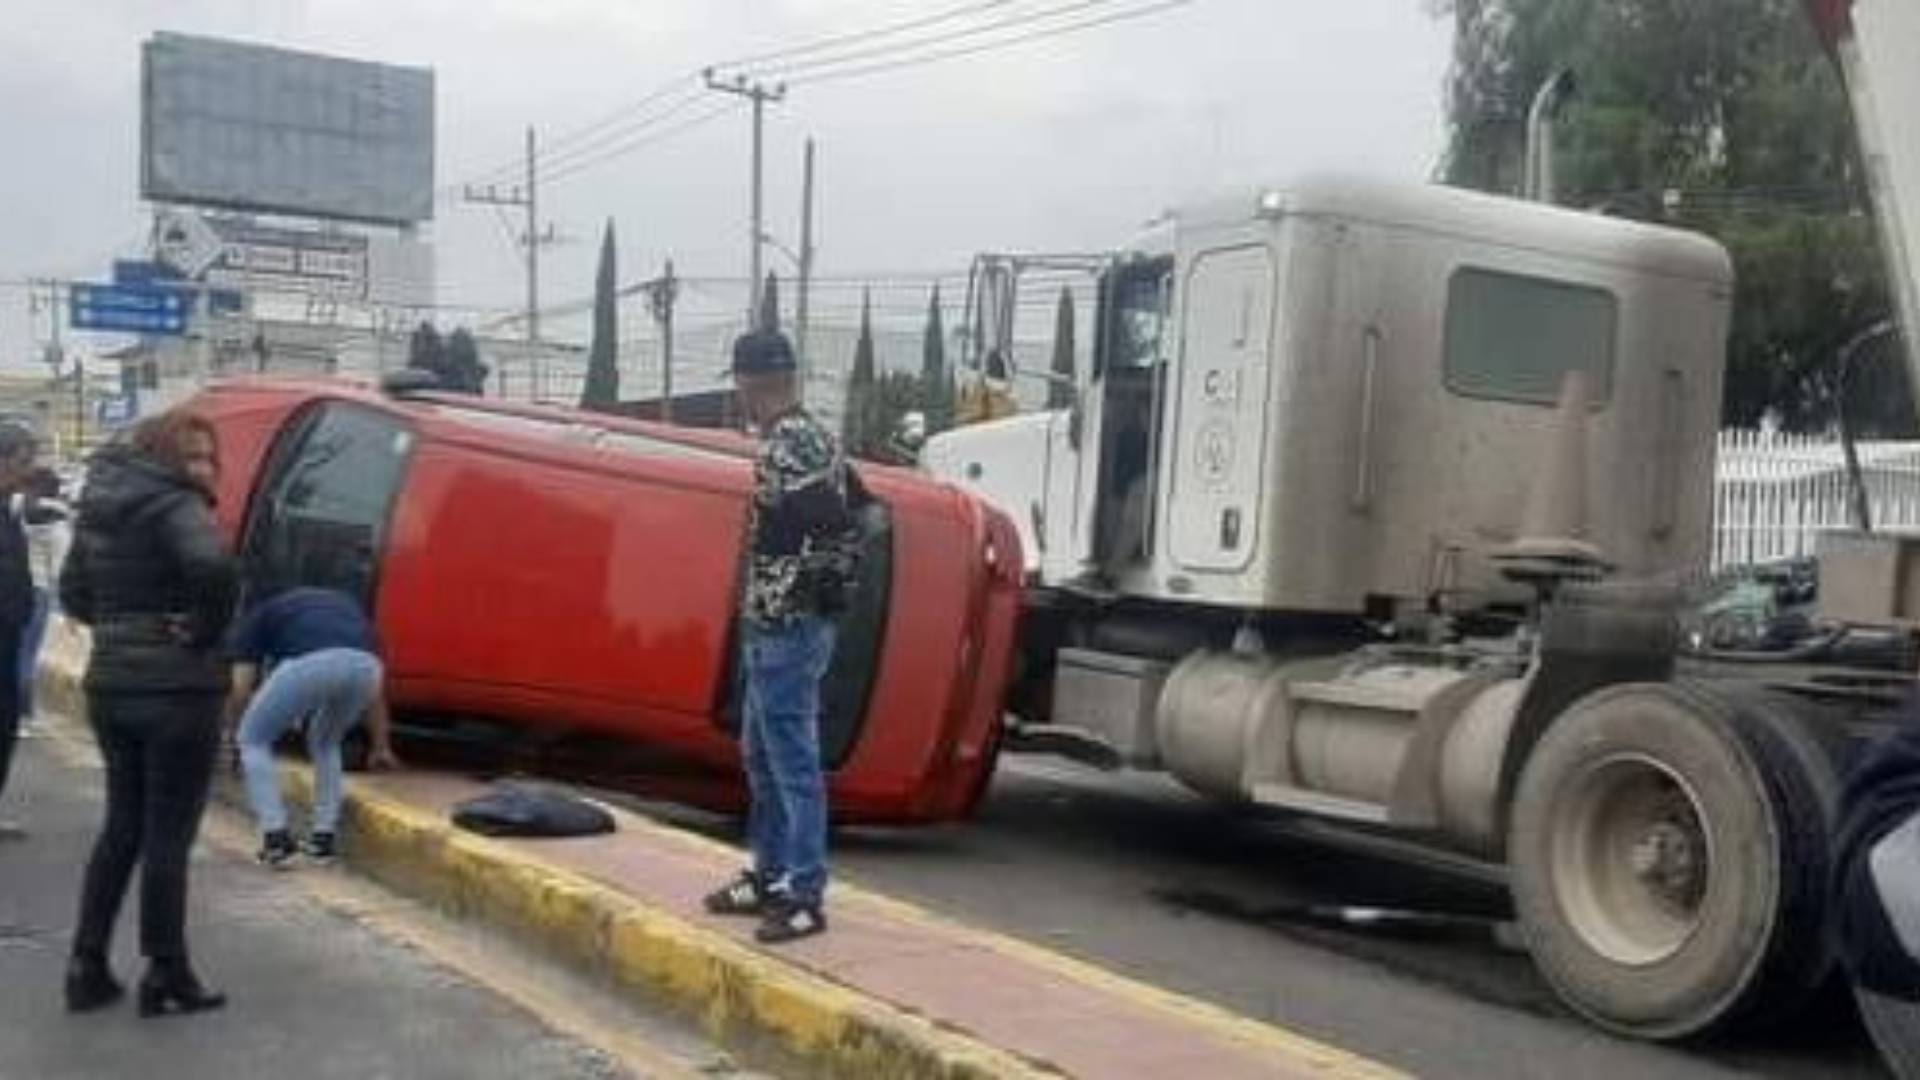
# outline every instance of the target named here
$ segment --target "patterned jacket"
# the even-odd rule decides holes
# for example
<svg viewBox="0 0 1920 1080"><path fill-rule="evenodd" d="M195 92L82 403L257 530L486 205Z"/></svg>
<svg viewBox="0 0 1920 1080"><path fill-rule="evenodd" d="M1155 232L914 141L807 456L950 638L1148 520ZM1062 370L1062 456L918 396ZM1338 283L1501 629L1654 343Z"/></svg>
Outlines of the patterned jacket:
<svg viewBox="0 0 1920 1080"><path fill-rule="evenodd" d="M850 469L831 434L811 415L796 406L776 418L766 431L756 464L754 493L749 517L750 562L744 614L751 623L773 626L803 615L832 615L844 609L856 568L857 533L853 514Z"/></svg>

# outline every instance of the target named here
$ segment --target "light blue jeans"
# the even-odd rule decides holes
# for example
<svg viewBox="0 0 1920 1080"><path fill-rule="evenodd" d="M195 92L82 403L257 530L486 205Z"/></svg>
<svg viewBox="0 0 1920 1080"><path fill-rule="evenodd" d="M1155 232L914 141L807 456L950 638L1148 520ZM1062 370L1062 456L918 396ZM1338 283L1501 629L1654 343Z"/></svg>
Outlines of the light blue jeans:
<svg viewBox="0 0 1920 1080"><path fill-rule="evenodd" d="M827 884L826 852L828 819L827 795L819 746L820 681L830 665L836 638L836 624L822 617L801 617L770 626L748 626L744 634L744 705L742 745L751 799L748 831L756 875L769 886L783 890L802 903L819 904Z"/></svg>
<svg viewBox="0 0 1920 1080"><path fill-rule="evenodd" d="M275 665L239 724L238 739L250 803L262 832L285 831L288 823L272 749L281 736L302 722L316 780L311 828L316 832L336 832L341 814L343 774L341 745L348 734L361 720L382 683L383 671L379 658L359 649L339 648L316 651Z"/></svg>

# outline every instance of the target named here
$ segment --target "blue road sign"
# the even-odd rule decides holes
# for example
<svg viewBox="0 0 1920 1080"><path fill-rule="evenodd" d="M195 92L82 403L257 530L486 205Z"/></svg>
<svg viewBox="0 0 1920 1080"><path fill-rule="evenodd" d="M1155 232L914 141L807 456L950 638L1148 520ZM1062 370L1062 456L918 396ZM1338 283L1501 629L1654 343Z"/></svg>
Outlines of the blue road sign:
<svg viewBox="0 0 1920 1080"><path fill-rule="evenodd" d="M97 330L162 335L179 335L185 332L191 308L191 296L183 290L150 285L142 286L80 283L70 286L70 325L76 330Z"/></svg>
<svg viewBox="0 0 1920 1080"><path fill-rule="evenodd" d="M171 267L153 260L114 259L112 275L114 285L143 286L172 281L182 281L182 275Z"/></svg>
<svg viewBox="0 0 1920 1080"><path fill-rule="evenodd" d="M190 288L179 271L164 263L153 260L114 259L113 264L113 283L120 285ZM241 315L245 306L243 294L235 290L202 286L207 294L207 312L213 315Z"/></svg>

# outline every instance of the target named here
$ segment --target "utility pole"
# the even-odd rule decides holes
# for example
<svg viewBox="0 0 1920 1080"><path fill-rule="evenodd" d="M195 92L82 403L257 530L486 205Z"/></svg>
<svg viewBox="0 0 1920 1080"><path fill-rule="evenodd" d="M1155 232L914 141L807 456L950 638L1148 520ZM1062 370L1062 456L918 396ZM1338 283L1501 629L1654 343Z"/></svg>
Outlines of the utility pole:
<svg viewBox="0 0 1920 1080"><path fill-rule="evenodd" d="M663 275L645 285L651 312L660 330L662 343L662 388L660 414L662 422L672 424L674 344L673 319L674 306L677 299L678 285L671 259L665 262Z"/></svg>
<svg viewBox="0 0 1920 1080"><path fill-rule="evenodd" d="M770 89L761 83L748 81L744 75L736 75L731 82L719 81L710 67L702 73L709 89L746 98L752 102L750 262L748 279L747 324L750 329L756 323L763 278L761 252L763 229L763 178L762 157L764 106L769 102L779 103L786 97L786 85L779 84Z"/></svg>
<svg viewBox="0 0 1920 1080"><path fill-rule="evenodd" d="M53 371L53 384L56 389L60 378L64 377L65 354L62 339L63 323L68 314L61 305L61 282L57 279L47 279L44 283L48 289L49 341L45 357ZM73 444L76 455L84 436L85 390L84 367L81 357L76 353L72 376L75 384L75 416L73 436Z"/></svg>
<svg viewBox="0 0 1920 1080"><path fill-rule="evenodd" d="M517 207L525 210L525 229L523 240L525 246L527 293L525 331L530 363L535 369L535 397L539 396L538 346L539 338L539 248L556 240L551 225L542 233L539 225L537 193L537 150L535 129L530 126L526 129L525 150L525 187L515 186L503 192L494 185L479 188L469 185L463 189L463 198L470 203L502 207ZM501 392L505 391L504 364L501 373Z"/></svg>
<svg viewBox="0 0 1920 1080"><path fill-rule="evenodd" d="M813 237L815 141L809 136L804 147L801 228L795 322L801 400L805 400L811 369L808 342L809 318L809 297L814 255Z"/></svg>

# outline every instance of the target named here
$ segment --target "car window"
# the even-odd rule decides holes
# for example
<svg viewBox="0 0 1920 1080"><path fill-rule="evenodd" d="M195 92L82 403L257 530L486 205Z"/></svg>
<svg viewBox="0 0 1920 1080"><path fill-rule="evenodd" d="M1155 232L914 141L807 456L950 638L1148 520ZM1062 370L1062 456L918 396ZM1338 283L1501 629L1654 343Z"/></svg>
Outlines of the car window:
<svg viewBox="0 0 1920 1080"><path fill-rule="evenodd" d="M321 405L289 428L290 446L272 455L265 487L247 534L246 550L250 585L261 595L296 585L329 587L360 598L371 610L378 566L392 503L400 485L414 440L413 432L400 420L359 406L335 403Z"/></svg>

